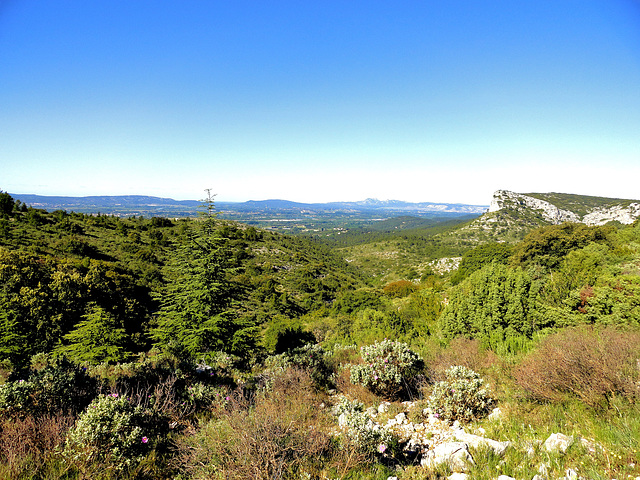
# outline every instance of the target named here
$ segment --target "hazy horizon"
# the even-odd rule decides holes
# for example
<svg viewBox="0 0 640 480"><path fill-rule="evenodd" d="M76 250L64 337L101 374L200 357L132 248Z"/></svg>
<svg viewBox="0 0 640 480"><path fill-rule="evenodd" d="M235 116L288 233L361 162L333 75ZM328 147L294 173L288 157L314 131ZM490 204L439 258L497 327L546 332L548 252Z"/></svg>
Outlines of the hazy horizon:
<svg viewBox="0 0 640 480"><path fill-rule="evenodd" d="M100 2L44 0L40 2L0 2L0 190L58 196L120 195L137 194L185 200L202 198L205 187L217 193L217 202L280 198L302 203L379 199L487 205L496 189L520 192L555 192L632 199L640 196L640 3L633 0L611 0L515 2L432 1L370 2L184 2Z"/></svg>

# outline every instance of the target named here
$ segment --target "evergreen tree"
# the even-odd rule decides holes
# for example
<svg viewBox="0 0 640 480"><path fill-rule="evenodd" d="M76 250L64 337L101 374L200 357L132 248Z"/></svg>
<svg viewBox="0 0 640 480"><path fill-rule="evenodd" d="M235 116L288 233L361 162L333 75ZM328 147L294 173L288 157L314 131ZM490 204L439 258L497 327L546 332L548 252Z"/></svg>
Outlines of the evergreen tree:
<svg viewBox="0 0 640 480"><path fill-rule="evenodd" d="M238 298L238 291L229 279L233 271L232 256L226 239L220 235L216 227L213 197L207 189L207 197L203 202L204 212L201 221L194 223L185 243L179 244L169 267L169 284L160 298L161 308L157 316L157 325L152 332L152 337L158 347L168 350L184 358L199 359L214 351L224 351L240 355L244 354L255 345L257 332L254 326L241 321L232 307Z"/></svg>
<svg viewBox="0 0 640 480"><path fill-rule="evenodd" d="M79 363L87 363L96 365L100 363L115 363L128 360L131 355L128 349L131 339L115 316L101 307L94 305L90 312L84 316L84 320L79 323L72 331L65 335L64 340L69 344L57 346L54 353Z"/></svg>

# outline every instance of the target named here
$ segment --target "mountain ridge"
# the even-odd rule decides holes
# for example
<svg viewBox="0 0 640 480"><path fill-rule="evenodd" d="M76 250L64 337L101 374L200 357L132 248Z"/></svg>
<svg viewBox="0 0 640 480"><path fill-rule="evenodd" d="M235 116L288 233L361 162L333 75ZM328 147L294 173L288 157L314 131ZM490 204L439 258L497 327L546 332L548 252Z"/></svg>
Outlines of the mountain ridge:
<svg viewBox="0 0 640 480"><path fill-rule="evenodd" d="M398 200L381 200L369 198L361 201L343 202L306 203L279 199L257 200L251 200L243 202L234 202L220 201L216 202L217 210L246 211L255 209L272 210L352 210L360 211L367 210L382 210L400 212L409 212L471 214L480 214L487 210L488 205L473 205L461 203L429 202L421 202L415 203ZM165 212L158 208L159 213L175 214L179 210L184 209L183 215L194 214L196 210L192 210L201 205L201 201L191 200L175 200L170 198L140 195L102 196L87 196L83 197L65 196L49 196L30 194L18 194L10 193L12 197L28 205L48 210L53 209L74 210L80 213L123 213L125 209L150 210L145 213L153 213L153 207L162 207L170 211Z"/></svg>

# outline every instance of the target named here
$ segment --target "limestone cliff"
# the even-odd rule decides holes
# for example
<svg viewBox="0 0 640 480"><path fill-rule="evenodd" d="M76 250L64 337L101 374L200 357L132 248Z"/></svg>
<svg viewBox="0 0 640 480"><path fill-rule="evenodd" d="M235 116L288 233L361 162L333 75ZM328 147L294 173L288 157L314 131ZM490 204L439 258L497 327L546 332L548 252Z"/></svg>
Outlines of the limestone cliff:
<svg viewBox="0 0 640 480"><path fill-rule="evenodd" d="M623 224L632 224L640 215L640 201L624 200L562 194L521 194L503 190L499 190L495 192L488 212L497 212L505 209L515 211L522 214L529 210L540 214L545 221L551 224L560 224L564 222L578 222L593 226L605 224L612 221L616 221ZM562 203L571 207L560 208L556 203L545 200L545 197L552 199L562 199Z"/></svg>

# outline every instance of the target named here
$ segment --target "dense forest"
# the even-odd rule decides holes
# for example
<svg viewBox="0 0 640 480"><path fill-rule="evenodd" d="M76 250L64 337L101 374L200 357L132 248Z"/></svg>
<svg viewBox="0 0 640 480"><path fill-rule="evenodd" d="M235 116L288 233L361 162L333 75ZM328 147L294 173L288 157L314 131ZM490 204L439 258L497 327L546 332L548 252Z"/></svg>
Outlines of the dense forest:
<svg viewBox="0 0 640 480"><path fill-rule="evenodd" d="M500 456L484 447L472 448L473 461L466 468L471 478L558 478L571 469L584 478L640 477L640 222L592 227L575 223L541 226L517 241L453 241L459 222L426 224L402 217L375 231L358 231L322 242L313 238L285 235L218 218L211 194L204 200L198 218L121 217L35 209L0 191L0 477L13 479L164 478L409 479L448 478L455 469L450 464L432 465L424 462L436 443L433 432L421 450L396 431L373 428L371 416L403 414L405 407L412 424L459 424L512 445ZM540 441L556 431L581 440L561 453L545 452ZM461 256L457 269L436 272L434 261ZM503 413L498 423L487 416L496 406Z"/></svg>

